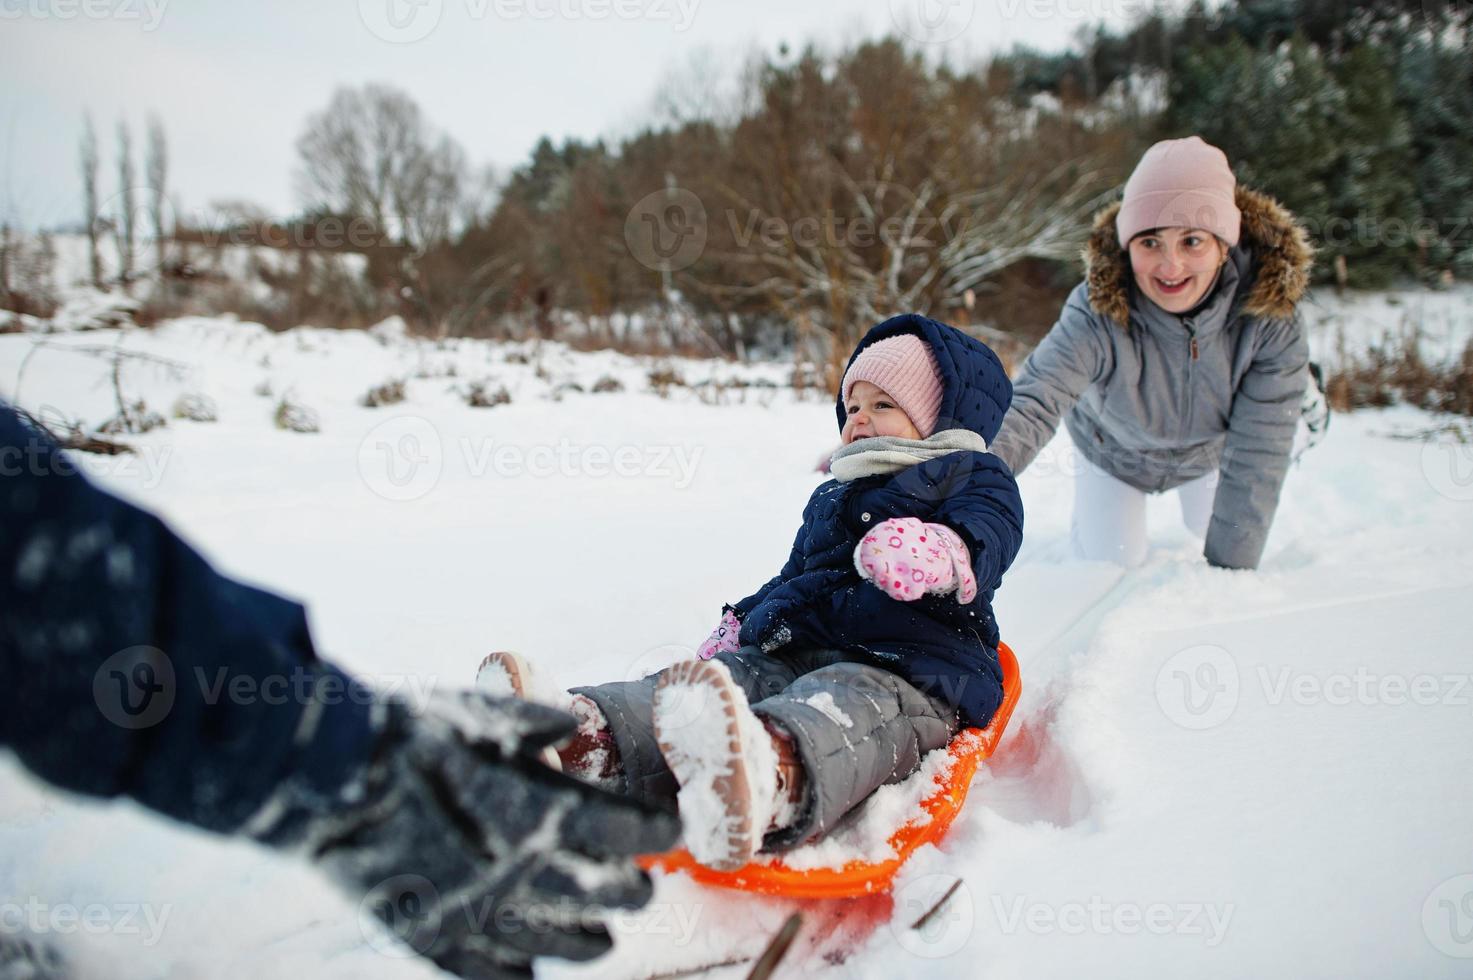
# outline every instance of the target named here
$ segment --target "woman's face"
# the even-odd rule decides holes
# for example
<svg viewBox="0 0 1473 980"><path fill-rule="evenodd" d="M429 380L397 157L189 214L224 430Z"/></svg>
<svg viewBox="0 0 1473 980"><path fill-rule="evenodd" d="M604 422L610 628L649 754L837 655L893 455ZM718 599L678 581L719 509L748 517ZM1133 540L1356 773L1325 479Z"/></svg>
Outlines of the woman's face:
<svg viewBox="0 0 1473 980"><path fill-rule="evenodd" d="M1169 313L1185 313L1200 302L1214 282L1220 268L1228 255L1224 244L1212 233L1197 229L1162 228L1139 234L1129 242L1128 251L1132 269L1137 286L1151 300Z"/></svg>
<svg viewBox="0 0 1473 980"><path fill-rule="evenodd" d="M841 434L843 445L849 445L857 439L878 436L888 436L918 440L922 437L909 418L882 389L867 381L857 381L852 385L846 407L847 419Z"/></svg>

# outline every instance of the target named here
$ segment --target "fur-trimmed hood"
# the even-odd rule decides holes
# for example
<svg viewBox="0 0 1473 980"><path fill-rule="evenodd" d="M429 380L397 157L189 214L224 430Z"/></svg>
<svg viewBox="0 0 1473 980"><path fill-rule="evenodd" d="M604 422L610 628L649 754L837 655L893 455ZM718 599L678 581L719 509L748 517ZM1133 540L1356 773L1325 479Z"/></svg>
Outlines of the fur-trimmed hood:
<svg viewBox="0 0 1473 980"><path fill-rule="evenodd" d="M1233 250L1235 259L1246 257L1248 267L1245 281L1252 282L1241 308L1246 315L1273 318L1289 318L1307 289L1315 252L1305 231L1290 212L1271 196L1239 186L1234 197L1242 215L1240 243ZM1128 325L1130 300L1133 278L1126 250L1118 242L1115 221L1121 205L1117 201L1096 213L1091 234L1083 251L1091 308L1120 326Z"/></svg>

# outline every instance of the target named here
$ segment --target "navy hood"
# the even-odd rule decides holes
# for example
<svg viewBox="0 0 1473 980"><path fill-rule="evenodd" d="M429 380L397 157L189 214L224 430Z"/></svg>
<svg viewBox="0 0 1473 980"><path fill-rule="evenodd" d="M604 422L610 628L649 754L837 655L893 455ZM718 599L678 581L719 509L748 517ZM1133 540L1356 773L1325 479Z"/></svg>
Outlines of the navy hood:
<svg viewBox="0 0 1473 980"><path fill-rule="evenodd" d="M1011 402L1012 384L999 358L987 345L951 326L917 314L905 314L890 318L870 329L854 350L845 369L846 374L861 351L875 342L904 334L914 334L927 343L935 356L944 388L935 431L951 428L965 428L979 433L990 445L996 436ZM847 418L841 390L836 400L838 424L841 431Z"/></svg>

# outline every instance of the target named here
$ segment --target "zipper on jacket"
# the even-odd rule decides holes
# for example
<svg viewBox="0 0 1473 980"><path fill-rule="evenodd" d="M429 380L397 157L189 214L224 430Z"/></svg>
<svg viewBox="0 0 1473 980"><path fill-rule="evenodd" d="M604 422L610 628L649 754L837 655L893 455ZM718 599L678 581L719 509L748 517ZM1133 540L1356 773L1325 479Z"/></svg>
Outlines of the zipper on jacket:
<svg viewBox="0 0 1473 980"><path fill-rule="evenodd" d="M1179 433L1179 438L1184 440L1190 428L1194 397L1194 366L1199 357L1199 350L1194 321L1191 317L1183 317L1182 322L1189 335L1189 343L1190 357L1187 366L1185 382L1184 402Z"/></svg>

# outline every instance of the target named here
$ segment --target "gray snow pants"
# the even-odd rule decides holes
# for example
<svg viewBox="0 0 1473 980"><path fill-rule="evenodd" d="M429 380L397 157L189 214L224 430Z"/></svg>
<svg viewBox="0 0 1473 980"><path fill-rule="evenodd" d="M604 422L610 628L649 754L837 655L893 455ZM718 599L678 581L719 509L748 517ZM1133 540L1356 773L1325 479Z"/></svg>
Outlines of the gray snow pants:
<svg viewBox="0 0 1473 980"><path fill-rule="evenodd" d="M807 778L802 815L794 825L767 834L763 850L787 850L823 837L881 785L900 781L916 771L924 754L946 745L960 727L955 712L915 688L899 676L840 651L821 649L765 654L750 645L733 654L717 654L744 691L755 713L776 723L793 739ZM655 742L652 699L660 673L642 679L572 689L596 702L608 720L622 762L625 794L646 802L673 801L678 787Z"/></svg>

